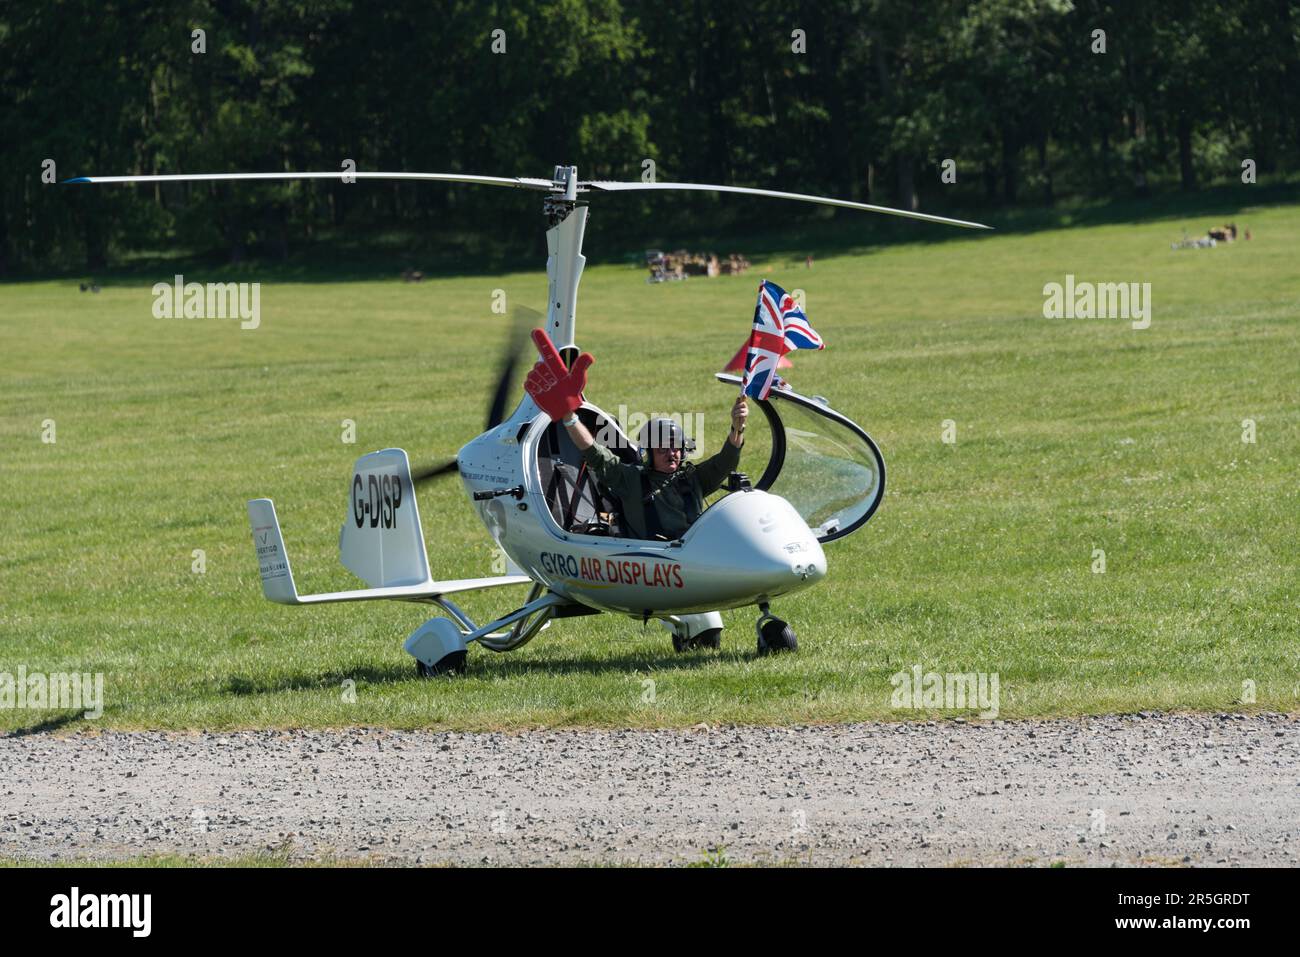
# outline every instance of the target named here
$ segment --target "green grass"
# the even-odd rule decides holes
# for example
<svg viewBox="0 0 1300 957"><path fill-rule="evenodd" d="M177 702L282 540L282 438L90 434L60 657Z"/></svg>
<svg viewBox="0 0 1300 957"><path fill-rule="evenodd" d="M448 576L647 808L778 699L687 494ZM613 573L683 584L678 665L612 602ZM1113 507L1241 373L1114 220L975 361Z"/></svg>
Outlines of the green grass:
<svg viewBox="0 0 1300 957"><path fill-rule="evenodd" d="M687 868L725 868L731 865L731 861L727 858L725 844L717 847L704 850L700 859L687 864Z"/></svg>
<svg viewBox="0 0 1300 957"><path fill-rule="evenodd" d="M371 449L402 445L416 462L445 459L479 430L507 320L490 312L493 289L541 310L546 284L541 271L403 283L395 278L299 284L265 277L261 329L242 332L235 321L154 319L149 286L171 274L109 276L97 296L66 280L1 284L5 513L0 560L0 670L104 672L105 716L89 723L68 712L0 710L0 727L192 728L373 725L475 729L539 726L688 726L702 721L796 723L923 717L891 708L890 675L903 669L998 672L1003 717L1241 706L1243 679L1255 681L1256 707L1292 712L1297 702L1297 531L1300 205L1236 210L1257 238L1216 249L1171 252L1169 242L1222 219L1162 210L1161 219L974 235L917 224L913 243L821 254L808 272L800 249L766 255L751 275L649 287L638 268L593 266L581 284L579 341L596 355L588 396L606 409L703 411L707 444L721 443L732 393L711 378L743 339L759 275L806 290L810 317L830 345L823 354L793 356L795 388L824 395L877 439L889 467L885 503L864 530L828 548L829 579L773 608L799 631L800 652L772 660L754 656L753 609L728 612L723 652L674 656L663 629L609 616L561 620L520 652L501 656L473 648L466 679L419 681L400 643L426 616L423 606L376 603L289 610L262 599L243 503L260 495L275 499L302 592L357 587L335 550L353 459ZM432 572L440 578L490 574L489 540L455 479L419 492ZM1041 287L1070 273L1080 280L1151 282L1155 316L1145 331L1119 319L1045 320ZM465 600L474 617L506 611L523 593L497 591ZM213 267L188 280L258 279L247 267L237 277ZM342 419L356 421L357 444L341 443ZM192 550L206 550L207 573L191 573ZM1257 421L1257 443L1241 442L1244 418ZM57 443L40 441L45 418L56 420ZM1106 574L1092 574L1093 549L1105 549ZM940 441L945 419L956 421L956 445ZM643 679L655 680L655 703L642 703Z"/></svg>

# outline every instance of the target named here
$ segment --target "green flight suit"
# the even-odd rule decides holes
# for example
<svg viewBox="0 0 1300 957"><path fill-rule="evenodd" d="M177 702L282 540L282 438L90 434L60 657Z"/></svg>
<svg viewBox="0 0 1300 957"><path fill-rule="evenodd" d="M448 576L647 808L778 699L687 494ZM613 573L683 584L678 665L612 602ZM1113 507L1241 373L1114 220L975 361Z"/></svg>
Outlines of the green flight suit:
<svg viewBox="0 0 1300 957"><path fill-rule="evenodd" d="M704 497L717 490L739 463L740 449L727 441L720 452L698 464L684 463L673 476L658 472L649 467L625 464L610 450L596 442L582 453L586 465L622 504L627 526L626 533L635 538L652 539L657 532L671 541L681 537L704 510Z"/></svg>

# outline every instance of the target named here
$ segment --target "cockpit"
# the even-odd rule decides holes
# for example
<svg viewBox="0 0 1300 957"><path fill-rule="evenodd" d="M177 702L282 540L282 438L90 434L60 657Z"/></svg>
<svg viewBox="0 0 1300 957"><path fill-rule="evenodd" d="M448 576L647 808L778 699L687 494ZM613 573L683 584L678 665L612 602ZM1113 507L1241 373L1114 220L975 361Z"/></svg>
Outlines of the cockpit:
<svg viewBox="0 0 1300 957"><path fill-rule="evenodd" d="M628 537L620 503L588 470L581 453L559 423L548 423L536 446L539 476L544 495L552 517L558 526L567 532L608 537ZM626 464L637 465L637 450L614 421L589 405L578 410L577 415L598 442L611 450Z"/></svg>
<svg viewBox="0 0 1300 957"><path fill-rule="evenodd" d="M853 533L870 519L882 499L885 479L883 458L872 439L856 424L830 407L824 398L805 396L788 389L773 389L766 400L756 401L767 429L756 428L759 417L751 415L743 466L747 474L760 476L752 486L784 497L801 515L819 541L829 542ZM561 425L546 422L535 444L538 475L551 517L562 534L622 538L630 537L618 497L610 493L586 467L580 452ZM638 464L637 449L615 420L589 404L578 411L578 416L596 440L629 465ZM713 503L746 483L736 481L711 497ZM719 372L717 380L738 389L739 377ZM707 508L693 529L709 514Z"/></svg>

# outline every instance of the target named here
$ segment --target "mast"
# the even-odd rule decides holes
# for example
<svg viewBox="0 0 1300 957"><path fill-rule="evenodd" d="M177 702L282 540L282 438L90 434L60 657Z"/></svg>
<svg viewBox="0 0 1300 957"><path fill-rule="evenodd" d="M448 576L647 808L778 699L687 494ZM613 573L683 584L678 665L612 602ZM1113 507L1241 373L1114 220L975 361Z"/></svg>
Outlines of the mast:
<svg viewBox="0 0 1300 957"><path fill-rule="evenodd" d="M587 203L577 203L577 166L556 166L554 176L556 193L544 199L543 210L546 220L548 297L546 329L567 365L571 365L579 351L576 344L576 302L579 283L586 259L581 253L588 213Z"/></svg>

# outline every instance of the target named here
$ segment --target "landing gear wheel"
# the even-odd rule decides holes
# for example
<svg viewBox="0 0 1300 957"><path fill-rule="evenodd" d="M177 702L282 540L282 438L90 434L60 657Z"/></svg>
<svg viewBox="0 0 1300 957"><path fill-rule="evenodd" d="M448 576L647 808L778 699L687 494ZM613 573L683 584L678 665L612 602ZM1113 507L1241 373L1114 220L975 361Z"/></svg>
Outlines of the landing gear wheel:
<svg viewBox="0 0 1300 957"><path fill-rule="evenodd" d="M794 631L787 622L776 618L768 618L759 624L757 649L760 656L776 652L797 650L797 639Z"/></svg>
<svg viewBox="0 0 1300 957"><path fill-rule="evenodd" d="M427 665L417 659L417 674L421 677L429 678L443 676L463 675L466 671L467 651L461 650L447 655L432 666Z"/></svg>
<svg viewBox="0 0 1300 957"><path fill-rule="evenodd" d="M716 650L720 649L721 641L722 629L717 628L706 630L702 632L694 639L698 647Z"/></svg>
<svg viewBox="0 0 1300 957"><path fill-rule="evenodd" d="M694 650L697 646L697 639L687 638L674 634L672 640L674 651L679 654L690 650Z"/></svg>

